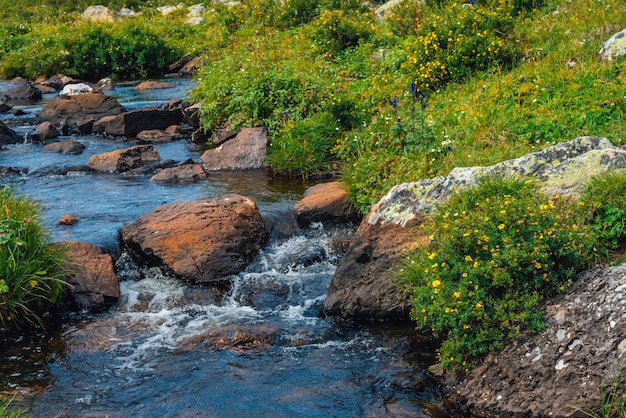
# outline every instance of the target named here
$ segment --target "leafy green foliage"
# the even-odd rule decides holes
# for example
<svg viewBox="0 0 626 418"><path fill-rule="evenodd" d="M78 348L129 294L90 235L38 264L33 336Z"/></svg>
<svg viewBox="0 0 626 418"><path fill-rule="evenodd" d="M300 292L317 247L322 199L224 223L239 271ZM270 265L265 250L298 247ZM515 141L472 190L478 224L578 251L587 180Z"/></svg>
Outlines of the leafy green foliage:
<svg viewBox="0 0 626 418"><path fill-rule="evenodd" d="M284 127L280 130L280 134L274 137L268 156L268 162L274 167L280 167L281 171L292 177L303 176L308 173L328 170L332 160L330 150L336 140L339 127L336 119L330 113L316 113L310 117L296 121L287 120Z"/></svg>
<svg viewBox="0 0 626 418"><path fill-rule="evenodd" d="M44 33L44 27L25 34L20 47L7 51L0 67L0 72L3 77L25 76L34 77L41 75L48 76L57 73L61 73L96 80L106 76L121 79L153 77L162 74L164 68L180 54L167 47L163 37L136 19L127 19L121 23L111 24L80 23L72 30L62 27L53 32Z"/></svg>
<svg viewBox="0 0 626 418"><path fill-rule="evenodd" d="M439 209L425 229L432 241L431 246L413 255L401 274L401 282L409 293L413 308L411 316L421 328L432 329L433 333L444 339L438 354L443 367L469 369L475 358L501 346L506 339L516 338L522 330L540 331L543 326L538 302L545 297L568 288L572 274L587 266L586 257L592 250L594 242L577 206L559 197L548 198L540 194L532 182L513 179L487 179L476 187L458 193Z"/></svg>
<svg viewBox="0 0 626 418"><path fill-rule="evenodd" d="M624 247L626 243L626 171L610 171L594 177L590 181L582 194L581 199L591 210L589 222L594 234L598 240L598 246L610 252Z"/></svg>
<svg viewBox="0 0 626 418"><path fill-rule="evenodd" d="M51 246L39 219L39 207L33 202L21 196L17 196L9 187L3 187L0 191L0 321L5 327L12 324L21 325L41 325L39 314L48 309L57 299L62 289L62 279L64 272L62 265L65 251L62 246Z"/></svg>

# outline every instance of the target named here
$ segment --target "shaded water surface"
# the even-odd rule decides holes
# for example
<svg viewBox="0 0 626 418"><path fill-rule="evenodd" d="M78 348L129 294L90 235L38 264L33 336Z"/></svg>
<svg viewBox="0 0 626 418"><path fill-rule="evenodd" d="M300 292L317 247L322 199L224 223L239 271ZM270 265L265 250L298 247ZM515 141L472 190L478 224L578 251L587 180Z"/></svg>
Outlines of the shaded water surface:
<svg viewBox="0 0 626 418"><path fill-rule="evenodd" d="M0 165L28 169L29 175L6 177L1 181L13 183L18 191L40 200L45 210L45 220L55 240L69 239L89 242L116 251L118 228L163 204L234 192L255 199L272 233L272 241L246 270L232 277L232 287L224 294L208 288L186 285L156 269L139 270L123 256L118 264L122 298L116 307L104 313L74 315L44 331L21 335L0 334L0 392L15 395L17 404L29 407L33 417L80 417L84 416L145 417L412 417L440 415L438 386L424 370L433 360L433 349L416 335L411 325L345 323L322 316L321 309L327 287L352 231L350 227L329 229L316 225L305 231L298 230L292 212L293 203L302 196L304 185L273 178L265 171L212 174L206 182L181 185L150 184L147 176L102 175L65 169L85 164L91 155L133 145L132 141L94 136L74 137L87 146L84 153L77 156L43 153L39 145L25 144L8 146L0 151ZM112 93L129 108L182 97L189 84L183 81L176 89L140 94L129 85L118 86ZM163 159L199 159L204 147L184 141L156 146ZM79 223L69 228L55 225L66 212L78 217ZM40 104L22 107L33 116ZM26 122L16 130L25 133L32 129Z"/></svg>

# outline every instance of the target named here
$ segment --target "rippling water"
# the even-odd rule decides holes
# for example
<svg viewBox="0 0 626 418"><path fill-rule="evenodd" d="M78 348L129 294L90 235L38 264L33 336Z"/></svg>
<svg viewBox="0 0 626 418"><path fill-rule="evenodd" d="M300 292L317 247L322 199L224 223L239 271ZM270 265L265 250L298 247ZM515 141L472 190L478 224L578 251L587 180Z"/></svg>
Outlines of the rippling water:
<svg viewBox="0 0 626 418"><path fill-rule="evenodd" d="M82 156L67 156L42 152L40 145L12 145L0 150L0 165L27 168L30 174L4 179L13 183L18 190L43 202L46 222L56 240L69 239L89 242L114 250L117 246L117 229L160 205L233 191L256 200L264 217L276 228L271 243L244 272L232 277L232 287L225 295L208 288L186 285L154 269L139 271L123 258L119 263L122 297L116 308L101 314L80 314L66 319L65 323L31 335L0 335L0 392L16 395L16 403L29 407L33 416L196 417L410 417L443 415L437 383L423 370L433 362L433 348L416 336L411 325L345 323L321 315L325 292L344 245L351 233L351 228L326 229L317 224L305 231L297 230L291 209L304 190L304 185L272 178L266 171L212 174L206 182L183 185L151 184L146 176L99 175L77 171L66 175L49 174L63 168L85 164L90 155L130 146L132 142L94 136L74 137L87 146ZM140 94L129 85L118 86L112 93L129 108L183 96L187 81L172 90ZM183 141L156 146L163 159L198 159L203 147ZM57 226L57 220L68 212L81 220L72 227ZM37 105L23 108L31 113L37 110ZM26 134L32 127L26 126L17 129Z"/></svg>

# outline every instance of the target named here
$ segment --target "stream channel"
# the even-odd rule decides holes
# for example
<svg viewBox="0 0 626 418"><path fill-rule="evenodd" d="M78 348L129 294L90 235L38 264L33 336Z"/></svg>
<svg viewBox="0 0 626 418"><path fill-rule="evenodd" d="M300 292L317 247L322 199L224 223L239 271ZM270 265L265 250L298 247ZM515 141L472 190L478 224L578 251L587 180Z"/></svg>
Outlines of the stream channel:
<svg viewBox="0 0 626 418"><path fill-rule="evenodd" d="M0 333L0 393L14 398L13 405L27 407L32 417L398 417L445 416L439 386L425 369L434 362L433 346L414 332L412 324L356 323L324 317L321 311L326 289L341 255L336 243L349 239L351 228L328 229L316 224L306 230L298 230L293 213L294 202L302 197L306 185L277 178L264 171L214 173L204 182L180 185L150 183L149 176L106 175L75 171L59 174L60 169L86 164L91 155L134 145L135 141L98 136L72 137L87 146L80 156L43 152L41 145L27 144L11 145L0 148L0 166L29 169L27 175L5 176L0 180L42 203L45 222L55 241L72 240L88 242L118 254L117 229L163 204L234 192L255 199L263 216L279 226L270 243L247 269L233 278L232 290L218 298L209 289L186 285L155 270L129 271L127 266L119 272L122 297L117 305L105 312L73 314L41 331L13 335ZM111 92L128 110L184 97L192 82L180 79L174 89L137 92L133 83L119 84ZM155 146L163 159L198 160L205 148L187 140ZM272 336L270 345L248 349L219 347L219 336L237 332ZM1 120L24 119L23 127L12 120L13 129L24 135L34 129L29 121L51 96L45 95L43 101L30 105L13 106L28 112L24 117L0 114ZM56 225L64 213L74 215L80 221L72 227Z"/></svg>

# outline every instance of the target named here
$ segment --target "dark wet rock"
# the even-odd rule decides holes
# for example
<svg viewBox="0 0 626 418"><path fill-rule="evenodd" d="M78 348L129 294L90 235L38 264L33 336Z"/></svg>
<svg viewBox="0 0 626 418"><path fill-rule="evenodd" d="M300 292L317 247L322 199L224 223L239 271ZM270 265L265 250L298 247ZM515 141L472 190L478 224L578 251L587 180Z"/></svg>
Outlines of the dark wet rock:
<svg viewBox="0 0 626 418"><path fill-rule="evenodd" d="M225 170L241 170L262 168L266 166L265 159L268 139L266 128L247 128L238 133L236 137L220 145L219 147L205 151L201 158L201 163L206 172Z"/></svg>
<svg viewBox="0 0 626 418"><path fill-rule="evenodd" d="M134 137L141 131L158 129L161 130L166 129L168 126L180 124L182 120L182 113L180 109L170 109L146 108L122 113L114 116L109 116L101 119L95 122L93 128L93 132L98 133L105 133L109 135L117 135Z"/></svg>
<svg viewBox="0 0 626 418"><path fill-rule="evenodd" d="M7 85L8 89L4 91L0 91L0 98L4 97L6 100L21 101L23 100L28 101L35 101L41 99L42 95L41 91L36 88L29 82L21 77L18 77L11 80Z"/></svg>
<svg viewBox="0 0 626 418"><path fill-rule="evenodd" d="M15 116L22 116L27 114L26 112L21 109L17 108L16 108L9 110L9 113L14 115Z"/></svg>
<svg viewBox="0 0 626 418"><path fill-rule="evenodd" d="M150 80L139 83L134 89L143 91L148 90L152 90L167 89L176 87L178 83L174 83L159 81Z"/></svg>
<svg viewBox="0 0 626 418"><path fill-rule="evenodd" d="M161 159L158 151L149 145L142 145L118 150L106 153L92 155L87 164L91 170L102 172L126 172L158 161Z"/></svg>
<svg viewBox="0 0 626 418"><path fill-rule="evenodd" d="M341 186L339 182L331 182L318 184L307 189L303 198L295 204L294 209L299 225L304 228L315 222L320 222L326 224L336 224L357 222L360 217L358 212L349 202L347 193Z"/></svg>
<svg viewBox="0 0 626 418"><path fill-rule="evenodd" d="M167 159L165 160L160 160L152 162L146 164L128 171L124 174L133 175L153 175L165 169L168 169L176 166L177 162L171 159Z"/></svg>
<svg viewBox="0 0 626 418"><path fill-rule="evenodd" d="M331 282L324 307L328 314L349 317L368 317L381 319L402 316L408 319L408 303L393 284L391 270L407 252L411 252L421 245L427 245L428 241L416 229L425 215L435 210L437 204L443 203L455 192L478 183L479 179L486 176L507 175L528 176L537 179L540 189L548 195L577 196L591 176L607 171L626 168L626 151L614 147L607 139L594 137L580 137L534 153L486 167L454 168L448 176L397 185L373 207L361 223L346 254L340 263Z"/></svg>
<svg viewBox="0 0 626 418"><path fill-rule="evenodd" d="M184 183L197 181L201 181L207 179L207 175L199 164L186 164L164 169L151 177L150 181L164 183Z"/></svg>
<svg viewBox="0 0 626 418"><path fill-rule="evenodd" d="M35 143L42 143L48 140L53 139L59 136L60 134L59 130L50 122L46 121L47 122L43 122L36 126L35 130L27 135L27 141Z"/></svg>
<svg viewBox="0 0 626 418"><path fill-rule="evenodd" d="M4 101L0 101L0 113L4 113L8 112L13 109L12 107L5 102Z"/></svg>
<svg viewBox="0 0 626 418"><path fill-rule="evenodd" d="M28 169L24 168L12 167L0 167L0 176L9 175L24 175L28 174Z"/></svg>
<svg viewBox="0 0 626 418"><path fill-rule="evenodd" d="M183 113L183 121L195 129L199 129L200 125L198 113L201 105L197 103L190 106L184 107L182 111Z"/></svg>
<svg viewBox="0 0 626 418"><path fill-rule="evenodd" d="M4 145L13 144L24 143L24 138L16 132L7 126L4 122L0 121L0 146Z"/></svg>
<svg viewBox="0 0 626 418"><path fill-rule="evenodd" d="M71 139L63 139L63 140L45 145L43 148L44 151L53 152L76 155L80 154L85 150L85 145L75 140Z"/></svg>
<svg viewBox="0 0 626 418"><path fill-rule="evenodd" d="M251 262L268 240L268 235L256 204L253 200L237 195L230 194L194 201L177 203L161 206L121 229L120 236L124 246L140 265L164 267L180 278L193 282L207 283L227 280L229 275L239 273Z"/></svg>
<svg viewBox="0 0 626 418"><path fill-rule="evenodd" d="M68 263L63 267L67 270L65 291L66 295L64 302L70 310L80 310L84 309L95 310L104 309L116 303L120 296L120 290L118 280L115 274L113 259L100 248L91 244L71 241L62 244L68 246Z"/></svg>
<svg viewBox="0 0 626 418"><path fill-rule="evenodd" d="M51 77L46 79L38 79L37 82L38 85L47 86L45 87L53 88L55 92L61 90L64 85L64 82L61 75L55 75Z"/></svg>
<svg viewBox="0 0 626 418"><path fill-rule="evenodd" d="M227 122L223 127L215 130L212 135L211 138L212 143L214 146L218 146L227 141L231 139L236 137L240 130L239 128L235 129L231 129L230 124Z"/></svg>
<svg viewBox="0 0 626 418"><path fill-rule="evenodd" d="M37 117L39 121L48 121L58 126L66 124L73 124L80 127L88 127L95 121L100 119L105 116L113 115L117 115L125 111L124 107L114 98L100 93L89 93L72 96L58 96L54 98L41 109ZM91 133L85 131L81 133Z"/></svg>
<svg viewBox="0 0 626 418"><path fill-rule="evenodd" d="M162 130L154 129L156 130L145 130L138 133L136 137L138 141L145 143L159 144L163 143L167 143L182 139L182 135L178 133L172 133Z"/></svg>
<svg viewBox="0 0 626 418"><path fill-rule="evenodd" d="M626 375L621 366L626 360L626 336L624 332L626 320L626 263L615 267L598 267L577 275L574 284L565 294L557 296L546 303L544 311L545 330L537 334L523 333L520 339L506 345L503 349L491 354L460 383L454 385L453 390L458 391L469 414L488 417L505 416L523 416L534 417L561 416L565 417L584 416L580 409L599 410L602 396L610 392L612 384L616 383L622 389L626 383Z"/></svg>
<svg viewBox="0 0 626 418"><path fill-rule="evenodd" d="M233 325L228 325L185 340L185 346L187 350L195 350L206 347L215 350L231 350L239 353L243 352L264 350L268 349L276 344L277 334L277 329L266 325L252 326L245 327Z"/></svg>

